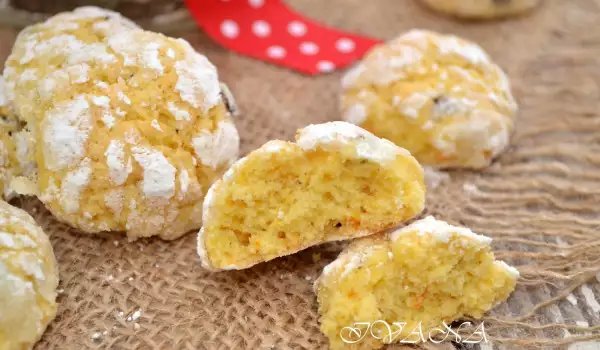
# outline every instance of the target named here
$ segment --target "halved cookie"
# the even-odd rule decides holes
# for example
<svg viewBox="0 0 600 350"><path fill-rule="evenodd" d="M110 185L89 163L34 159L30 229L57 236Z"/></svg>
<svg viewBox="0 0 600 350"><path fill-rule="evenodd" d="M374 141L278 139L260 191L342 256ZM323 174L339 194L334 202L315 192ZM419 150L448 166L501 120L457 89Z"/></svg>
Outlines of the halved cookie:
<svg viewBox="0 0 600 350"><path fill-rule="evenodd" d="M344 122L331 122L307 127L298 131L296 142L270 141L233 165L224 176L209 189L203 207L203 226L198 235L198 251L204 267L215 270L247 268L258 263L293 253L320 243L369 235L411 219L421 212L424 206L425 189L422 168L409 152L354 125Z"/></svg>
<svg viewBox="0 0 600 350"><path fill-rule="evenodd" d="M385 343L391 343L403 340L415 342L420 338L414 332L420 331L426 335L439 335L440 331L446 331L445 326L466 315L479 318L498 303L507 299L515 287L519 272L501 261L495 260L490 246L491 238L479 235L466 228L453 226L430 216L389 234L383 234L354 241L333 263L327 265L315 285L319 306L321 330L329 338L331 349L378 349Z"/></svg>

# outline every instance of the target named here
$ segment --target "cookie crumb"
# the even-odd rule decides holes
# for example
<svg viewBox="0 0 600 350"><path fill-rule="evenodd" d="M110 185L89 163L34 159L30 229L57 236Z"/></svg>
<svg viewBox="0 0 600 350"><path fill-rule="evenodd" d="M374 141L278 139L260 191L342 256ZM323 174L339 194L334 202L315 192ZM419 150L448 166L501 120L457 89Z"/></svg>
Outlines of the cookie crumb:
<svg viewBox="0 0 600 350"><path fill-rule="evenodd" d="M463 190L468 193L471 194L475 194L479 192L479 190L477 186L473 184L469 183L464 183L463 186Z"/></svg>
<svg viewBox="0 0 600 350"><path fill-rule="evenodd" d="M141 310L137 310L130 316L126 319L128 322L135 321L140 318L141 314L142 314Z"/></svg>

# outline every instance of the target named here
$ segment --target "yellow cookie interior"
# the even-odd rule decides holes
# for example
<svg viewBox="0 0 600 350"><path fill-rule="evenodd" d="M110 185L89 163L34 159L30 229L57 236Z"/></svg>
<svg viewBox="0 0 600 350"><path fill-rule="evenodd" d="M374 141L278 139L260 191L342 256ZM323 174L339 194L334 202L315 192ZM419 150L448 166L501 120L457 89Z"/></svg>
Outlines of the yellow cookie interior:
<svg viewBox="0 0 600 350"><path fill-rule="evenodd" d="M450 236L447 242L435 238L433 234L415 231L405 233L392 242L387 237L365 238L354 244L317 282L321 329L329 338L332 349L348 348L365 349L378 349L385 343L396 342L405 339L413 342L418 340L419 324L425 337L435 328L444 329L443 322L448 324L466 315L479 318L497 303L506 300L515 287L517 275L505 263L494 260L494 255L489 246L454 234ZM373 325L373 331L380 339L368 334L351 346L348 342L358 340L357 336L349 333L349 327L357 327L356 322L362 322ZM372 331L366 329L366 325L358 325L361 330L361 335ZM383 321L392 328L392 337L385 326ZM402 328L393 322L406 323Z"/></svg>
<svg viewBox="0 0 600 350"><path fill-rule="evenodd" d="M212 198L206 199L211 207L203 229L205 249L214 268L243 268L284 255L290 254L309 246L324 242L370 234L413 217L423 209L424 201L423 171L410 155L400 155L386 165L357 157L356 148L349 145L336 151L325 151L319 148L307 152L294 144L281 142L282 147L275 152L255 151L231 171L231 176L213 187Z"/></svg>

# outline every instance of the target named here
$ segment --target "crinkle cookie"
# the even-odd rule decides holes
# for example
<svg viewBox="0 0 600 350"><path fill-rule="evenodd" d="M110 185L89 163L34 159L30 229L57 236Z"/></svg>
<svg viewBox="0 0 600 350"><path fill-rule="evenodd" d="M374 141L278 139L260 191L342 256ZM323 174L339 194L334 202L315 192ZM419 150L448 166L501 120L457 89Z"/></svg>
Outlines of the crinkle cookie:
<svg viewBox="0 0 600 350"><path fill-rule="evenodd" d="M20 123L11 111L8 100L6 96L4 80L0 78L0 198L9 199L15 194L10 187L11 179L20 173L20 165L17 156L17 150L15 141L15 137L20 127Z"/></svg>
<svg viewBox="0 0 600 350"><path fill-rule="evenodd" d="M321 330L329 339L331 349L379 349L385 344L404 340L416 342L419 337L411 333L420 327L425 337L429 334L437 335L435 328L445 330L443 323L449 325L455 320L467 315L478 319L498 303L506 300L515 287L519 272L501 261L495 260L490 245L492 239L474 233L466 228L453 226L429 216L397 231L356 240L333 262L327 266L315 284L319 307ZM393 333L391 337L383 322L387 322ZM375 329L365 330L366 323L372 325ZM392 322L405 323L402 329ZM354 333L350 329L355 327L361 328ZM371 337L371 331L380 338ZM365 335L360 341L357 334Z"/></svg>
<svg viewBox="0 0 600 350"><path fill-rule="evenodd" d="M509 81L505 74L478 45L456 37L422 30L412 30L389 42L373 48L359 64L345 74L343 81L342 113L344 119L360 126L409 150L422 164L440 168L484 168L507 147L513 130L517 106L511 93Z"/></svg>
<svg viewBox="0 0 600 350"><path fill-rule="evenodd" d="M137 29L100 32L95 29L99 19L83 19L78 27L67 32L42 31L44 35L20 36L23 49L12 53L7 70L19 77L14 86L16 110L32 113L31 123L36 125L39 197L56 217L86 232L125 231L130 239L155 235L165 239L174 239L201 225L202 200L209 186L238 158L239 137L221 90L216 69L205 57L199 54L185 41ZM35 77L30 83L21 86L23 75ZM28 95L26 86L34 91Z"/></svg>
<svg viewBox="0 0 600 350"><path fill-rule="evenodd" d="M49 239L29 214L20 209L11 206L4 201L0 201L0 349L7 350L18 350L31 349L44 332L47 326L55 318L57 307L56 298L59 279L57 265Z"/></svg>
<svg viewBox="0 0 600 350"><path fill-rule="evenodd" d="M9 100L13 101L16 114L29 122L42 117L43 113L55 99L55 95L68 95L71 91L70 86L77 85L84 90L89 83L92 71L101 68L115 68L114 64L118 60L105 43L107 36L138 28L134 23L115 12L94 7L83 7L70 12L61 13L43 22L28 27L19 33L10 55L5 64L4 75L7 85L7 93Z"/></svg>
<svg viewBox="0 0 600 350"><path fill-rule="evenodd" d="M14 180L21 177L27 178L35 176L36 168L34 156L33 138L33 134L27 124L15 115L10 102L7 97L4 79L0 76L0 198L8 200L15 195Z"/></svg>
<svg viewBox="0 0 600 350"><path fill-rule="evenodd" d="M530 11L540 4L542 0L422 0L422 2L432 9L442 13L458 17L470 19L489 19L498 18L521 15Z"/></svg>
<svg viewBox="0 0 600 350"><path fill-rule="evenodd" d="M343 122L331 122L307 127L298 131L296 142L270 141L233 165L227 173L209 189L204 205L204 223L198 237L198 250L203 266L211 270L241 269L282 256L291 254L320 243L369 235L410 219L420 213L424 206L423 170L410 153L388 141L379 138L354 125Z"/></svg>

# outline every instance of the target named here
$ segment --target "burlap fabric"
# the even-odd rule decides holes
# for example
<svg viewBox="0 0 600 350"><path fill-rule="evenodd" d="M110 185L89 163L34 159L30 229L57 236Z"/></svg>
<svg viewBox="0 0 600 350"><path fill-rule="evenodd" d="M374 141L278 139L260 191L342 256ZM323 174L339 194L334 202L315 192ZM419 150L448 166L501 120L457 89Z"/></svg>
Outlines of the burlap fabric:
<svg viewBox="0 0 600 350"><path fill-rule="evenodd" d="M530 344L558 350L574 340L589 340L600 336L600 190L598 184L600 180L600 35L597 30L600 19L600 2L596 0L547 0L543 7L530 16L503 22L470 23L458 22L426 11L411 0L299 0L291 2L299 11L334 26L388 39L415 26L454 33L479 42L511 76L521 109L512 148L484 172L451 172L451 180L429 193L427 212L495 238L496 255L520 267L522 278L515 293L486 319L488 336L499 347L520 348ZM60 265L61 289L59 313L36 349L326 349L326 339L318 332L317 307L311 284L325 265L334 259L341 248L340 244L324 245L239 272L210 273L199 267L194 232L172 243L154 239L129 243L119 234L92 236L80 233L54 220L38 201L18 199L14 202L30 211L50 236ZM241 133L243 154L271 139L291 139L299 126L338 119L339 73L312 78L239 56L218 47L199 32L183 35L200 51L204 53L219 67L222 79L230 85L242 113L236 122ZM2 50L6 56L15 32L3 31Z"/></svg>

